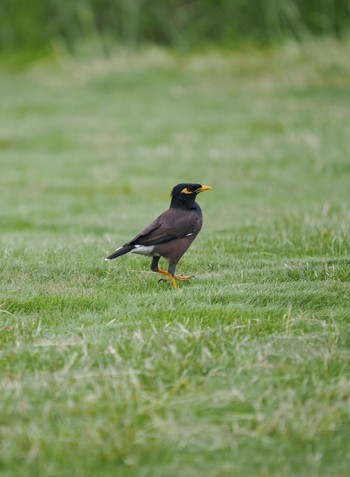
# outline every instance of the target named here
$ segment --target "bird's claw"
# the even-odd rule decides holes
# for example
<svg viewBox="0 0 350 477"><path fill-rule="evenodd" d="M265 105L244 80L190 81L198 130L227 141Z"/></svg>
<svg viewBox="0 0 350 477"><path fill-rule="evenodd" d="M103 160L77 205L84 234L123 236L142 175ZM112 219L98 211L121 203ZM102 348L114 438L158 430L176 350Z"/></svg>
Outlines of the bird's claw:
<svg viewBox="0 0 350 477"><path fill-rule="evenodd" d="M189 280L193 278L197 278L193 275L189 276L176 275L173 277L177 280L181 281L185 281ZM170 278L160 278L158 281L158 283L162 282L171 281L173 280L169 277Z"/></svg>
<svg viewBox="0 0 350 477"><path fill-rule="evenodd" d="M189 280L193 278L197 278L193 275L189 276L178 275L175 275L175 279L177 279L181 281L185 281Z"/></svg>

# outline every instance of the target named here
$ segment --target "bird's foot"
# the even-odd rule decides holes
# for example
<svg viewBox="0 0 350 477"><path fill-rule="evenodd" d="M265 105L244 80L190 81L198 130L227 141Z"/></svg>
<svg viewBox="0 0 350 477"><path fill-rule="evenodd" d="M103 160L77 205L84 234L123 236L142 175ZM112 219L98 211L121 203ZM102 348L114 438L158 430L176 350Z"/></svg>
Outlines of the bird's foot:
<svg viewBox="0 0 350 477"><path fill-rule="evenodd" d="M165 275L165 277L160 279L159 282L162 281L171 281L174 288L176 289L177 287L176 281L173 275L166 271L159 269L155 270L153 270L157 273L161 273L159 274Z"/></svg>
<svg viewBox="0 0 350 477"><path fill-rule="evenodd" d="M189 280L193 278L195 278L195 276L194 275L190 276L176 275L174 275L174 278L181 281L185 281Z"/></svg>
<svg viewBox="0 0 350 477"><path fill-rule="evenodd" d="M157 273L161 273L159 274L165 275L165 277L158 280L158 282L165 281L171 281L173 285L174 288L177 288L176 280L182 281L186 281L196 277L192 276L174 275L166 271L159 269L155 270L153 270Z"/></svg>
<svg viewBox="0 0 350 477"><path fill-rule="evenodd" d="M170 277L166 278L160 278L158 281L158 283L161 282L171 281L174 288L175 288L176 290L177 286L175 279L173 277Z"/></svg>

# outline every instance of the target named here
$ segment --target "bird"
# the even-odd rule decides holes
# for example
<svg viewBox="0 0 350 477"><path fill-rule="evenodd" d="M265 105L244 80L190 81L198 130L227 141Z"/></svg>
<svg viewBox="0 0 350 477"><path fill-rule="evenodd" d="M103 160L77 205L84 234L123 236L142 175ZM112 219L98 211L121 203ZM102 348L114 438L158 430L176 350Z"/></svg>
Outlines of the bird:
<svg viewBox="0 0 350 477"><path fill-rule="evenodd" d="M175 275L175 273L178 262L196 238L202 227L203 221L201 208L196 202L196 198L198 194L204 191L211 190L211 186L203 185L196 183L181 183L174 186L171 192L171 200L169 208L160 215L148 226L128 242L123 245L104 260L109 261L128 253L135 253L153 258L150 267L152 271L162 275L159 281L170 281L175 289L177 287L176 280L185 281L194 277L192 276ZM161 257L165 258L168 262L168 267L167 271L159 268L158 264Z"/></svg>

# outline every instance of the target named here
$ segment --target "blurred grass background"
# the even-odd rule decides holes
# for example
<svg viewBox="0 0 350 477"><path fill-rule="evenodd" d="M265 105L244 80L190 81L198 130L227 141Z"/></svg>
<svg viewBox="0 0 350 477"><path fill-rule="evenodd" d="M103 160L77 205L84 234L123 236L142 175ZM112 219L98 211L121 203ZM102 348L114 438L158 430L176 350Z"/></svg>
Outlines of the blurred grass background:
<svg viewBox="0 0 350 477"><path fill-rule="evenodd" d="M263 43L279 41L288 37L299 40L316 35L343 38L349 30L350 4L349 0L311 0L306 2L301 0L259 0L252 2L245 0L88 0L59 1L55 0L15 0L2 0L0 7L0 48L4 51L11 52L25 49L27 51L50 50L59 44L63 45L71 51L75 51L76 45L89 39L95 39L106 53L117 43L134 46L148 43L190 48L201 46L205 43L218 43L232 46L242 41L253 41Z"/></svg>
<svg viewBox="0 0 350 477"><path fill-rule="evenodd" d="M349 230L350 44L348 34L349 5L345 2L176 2L89 2L11 2L1 1L0 144L0 475L5 477L50 476L89 477L116 475L142 477L185 476L344 477L350 467L350 367L349 342L350 245ZM157 282L146 258L131 256L106 265L104 256L137 232L168 206L171 186L186 179L213 185L213 190L198 197L204 213L204 229L179 265L179 273L193 273L198 279L179 285L178 291Z"/></svg>

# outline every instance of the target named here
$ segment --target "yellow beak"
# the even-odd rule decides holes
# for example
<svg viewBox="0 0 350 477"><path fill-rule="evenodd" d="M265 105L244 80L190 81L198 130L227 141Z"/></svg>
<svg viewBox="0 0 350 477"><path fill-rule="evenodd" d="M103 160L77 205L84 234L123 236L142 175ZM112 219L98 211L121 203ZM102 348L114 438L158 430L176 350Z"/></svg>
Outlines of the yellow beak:
<svg viewBox="0 0 350 477"><path fill-rule="evenodd" d="M203 186L197 189L196 191L197 193L202 192L207 190L211 190L212 188L211 186L203 185Z"/></svg>

